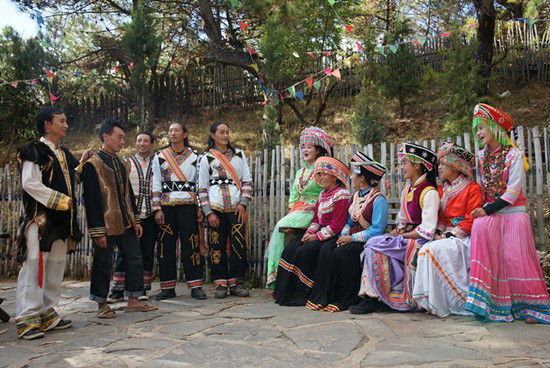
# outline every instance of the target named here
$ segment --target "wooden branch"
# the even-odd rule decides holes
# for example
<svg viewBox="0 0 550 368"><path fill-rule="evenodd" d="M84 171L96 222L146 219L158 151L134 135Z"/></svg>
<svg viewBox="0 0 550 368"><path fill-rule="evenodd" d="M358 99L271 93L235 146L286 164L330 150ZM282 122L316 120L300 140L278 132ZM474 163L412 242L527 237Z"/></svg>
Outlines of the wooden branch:
<svg viewBox="0 0 550 368"><path fill-rule="evenodd" d="M131 13L130 11L124 8L116 3L112 0L105 0L105 2L115 9L125 14L130 15Z"/></svg>
<svg viewBox="0 0 550 368"><path fill-rule="evenodd" d="M286 100L286 102L288 105L293 111L303 125L306 125L307 123L303 116L294 104L294 102L293 101L289 99L290 100Z"/></svg>

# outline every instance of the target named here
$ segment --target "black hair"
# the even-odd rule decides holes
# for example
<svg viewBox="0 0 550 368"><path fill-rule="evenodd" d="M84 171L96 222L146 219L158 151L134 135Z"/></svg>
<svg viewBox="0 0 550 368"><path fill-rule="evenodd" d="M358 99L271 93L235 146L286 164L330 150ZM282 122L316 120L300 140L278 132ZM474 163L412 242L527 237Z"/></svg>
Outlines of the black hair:
<svg viewBox="0 0 550 368"><path fill-rule="evenodd" d="M115 127L117 127L124 131L124 130L123 126L119 122L111 120L104 120L100 125L98 131L99 137L102 143L104 142L103 134L106 134L111 135Z"/></svg>
<svg viewBox="0 0 550 368"><path fill-rule="evenodd" d="M149 131L143 130L137 133L136 138L136 140L138 136L143 134L149 136L150 140L150 143L153 144L155 140L155 138L153 134Z"/></svg>
<svg viewBox="0 0 550 368"><path fill-rule="evenodd" d="M228 123L221 121L216 121L211 125L210 130L210 134L208 135L207 144L207 150L211 149L211 148L215 147L215 143L212 137L211 138L211 134L215 134L217 130L220 125L225 125L229 127ZM235 150L229 141L228 142L227 146L231 151L235 152Z"/></svg>
<svg viewBox="0 0 550 368"><path fill-rule="evenodd" d="M316 157L328 156L332 156L331 152L328 152L325 148L318 145L314 145L318 153L318 156Z"/></svg>
<svg viewBox="0 0 550 368"><path fill-rule="evenodd" d="M41 109L35 118L36 128L40 136L45 136L45 121L53 122L54 114L59 115L65 113L61 108L54 106L48 106Z"/></svg>
<svg viewBox="0 0 550 368"><path fill-rule="evenodd" d="M364 177L368 185L374 188L375 187L380 183L381 179L382 178L376 175L375 175L362 167L361 168L361 173L357 175L360 176Z"/></svg>
<svg viewBox="0 0 550 368"><path fill-rule="evenodd" d="M176 124L180 125L184 133L188 133L188 131L185 125L185 124L180 121L174 121L169 125ZM189 141L188 137L185 137L184 139L184 143L185 147L190 147L189 145Z"/></svg>
<svg viewBox="0 0 550 368"><path fill-rule="evenodd" d="M427 173L426 177L427 181L435 187L437 188L437 177L438 167L437 163L433 166L432 170L428 170L424 164L421 164L421 166L422 174Z"/></svg>

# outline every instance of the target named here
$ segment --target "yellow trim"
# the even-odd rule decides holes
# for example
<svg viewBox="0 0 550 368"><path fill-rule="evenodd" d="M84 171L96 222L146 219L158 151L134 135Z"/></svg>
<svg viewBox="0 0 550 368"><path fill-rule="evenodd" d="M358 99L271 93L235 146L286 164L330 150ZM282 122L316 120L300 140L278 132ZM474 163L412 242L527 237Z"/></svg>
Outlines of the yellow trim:
<svg viewBox="0 0 550 368"><path fill-rule="evenodd" d="M424 188L420 195L419 202L421 209L423 209L423 205L424 197L428 191L432 190L436 190L433 188L435 187L429 186L425 188Z"/></svg>
<svg viewBox="0 0 550 368"><path fill-rule="evenodd" d="M69 203L70 201L70 197L64 194L61 194L61 197L55 209L61 211L66 211L70 209Z"/></svg>

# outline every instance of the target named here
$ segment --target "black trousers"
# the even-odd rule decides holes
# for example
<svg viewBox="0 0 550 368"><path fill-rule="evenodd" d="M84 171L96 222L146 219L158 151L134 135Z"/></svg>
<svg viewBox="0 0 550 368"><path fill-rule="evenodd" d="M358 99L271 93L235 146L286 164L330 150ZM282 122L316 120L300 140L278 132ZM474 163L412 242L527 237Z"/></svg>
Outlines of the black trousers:
<svg viewBox="0 0 550 368"><path fill-rule="evenodd" d="M101 303L105 303L109 289L109 285L111 277L114 246L118 247L127 263L128 269L126 273L125 290L125 294L130 297L138 297L142 295L143 291L143 266L142 255L134 229L126 229L125 234L118 236L107 236L107 248L100 248L94 241L93 252L93 260L91 274L90 295L90 299Z"/></svg>
<svg viewBox="0 0 550 368"><path fill-rule="evenodd" d="M180 250L181 260L183 264L185 277L187 284L190 289L202 286L203 280L203 266L202 257L200 251L199 230L197 218L197 205L177 205L175 206L162 206L162 210L164 214L165 224L160 226L158 255L159 263L160 285L162 289L174 289L176 285L177 273L177 262L176 245L179 237L180 242Z"/></svg>
<svg viewBox="0 0 550 368"><path fill-rule="evenodd" d="M140 225L142 226L143 232L142 237L138 240L142 254L143 262L143 276L144 290L151 290L151 284L152 274L154 263L154 252L158 234L158 226L155 221L154 214L140 221ZM113 285L111 289L112 292L122 292L125 288L125 275L128 269L127 263L121 252L120 248L117 248L115 264L115 268L113 276Z"/></svg>
<svg viewBox="0 0 550 368"><path fill-rule="evenodd" d="M243 278L246 270L247 262L246 233L246 223L238 221L238 215L232 213L223 213L218 211L214 211L220 221L219 229L209 228L208 233L208 240L210 252L210 260L212 279L215 285L221 285L227 287L231 287L236 285L239 278Z"/></svg>

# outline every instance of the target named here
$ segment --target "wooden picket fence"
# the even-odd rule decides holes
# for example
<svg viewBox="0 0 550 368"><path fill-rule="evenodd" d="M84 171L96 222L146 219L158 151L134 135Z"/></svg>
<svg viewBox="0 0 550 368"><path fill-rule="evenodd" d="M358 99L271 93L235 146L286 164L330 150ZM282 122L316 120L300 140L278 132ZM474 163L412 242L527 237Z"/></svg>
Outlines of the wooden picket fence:
<svg viewBox="0 0 550 368"><path fill-rule="evenodd" d="M249 211L249 277L265 282L266 262L265 257L265 247L269 240L274 226L288 211L287 199L295 174L302 164L299 147L293 145L289 147L279 146L272 150L265 150L252 153L248 158L254 184L253 198ZM524 150L531 163L531 168L526 174L524 189L537 245L541 249L545 248L548 237L546 229L550 229L549 203L550 191L550 173L549 162L550 146L548 129L518 127L517 145ZM19 216L22 210L20 180L13 167L7 165L0 169L0 277L15 276L16 268L9 257L12 252ZM386 195L390 208L390 225L398 211L399 197L404 185L400 172L397 156L399 144L383 142L378 144L338 146L334 148L334 156L347 164L356 151L362 151L378 160L387 167L388 171L380 186L380 191ZM78 215L85 237L73 254L68 255L67 274L73 277L88 277L91 266L92 244L85 227L85 212L79 199ZM453 141L476 153L479 149L478 144L468 133L453 138L425 140L418 143L435 151L444 141Z"/></svg>

